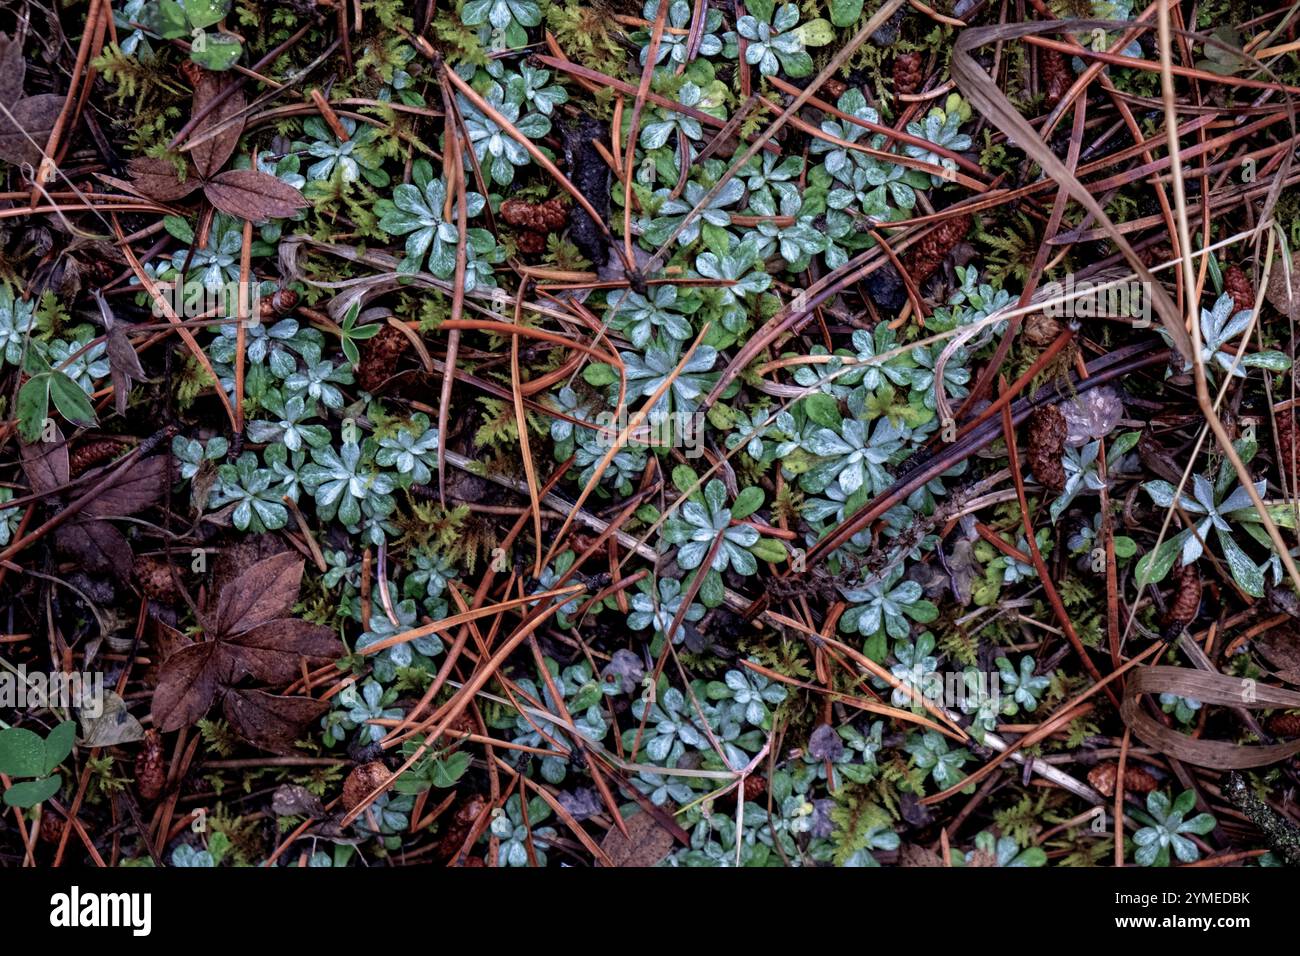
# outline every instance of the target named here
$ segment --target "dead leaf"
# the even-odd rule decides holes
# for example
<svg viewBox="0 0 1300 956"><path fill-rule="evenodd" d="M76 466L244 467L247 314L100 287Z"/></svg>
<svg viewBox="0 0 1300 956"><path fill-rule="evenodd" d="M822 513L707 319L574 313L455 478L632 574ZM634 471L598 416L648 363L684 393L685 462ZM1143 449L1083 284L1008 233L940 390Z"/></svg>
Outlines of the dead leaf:
<svg viewBox="0 0 1300 956"><path fill-rule="evenodd" d="M1193 738L1167 727L1144 712L1141 705L1141 695L1169 693L1211 704L1257 709L1300 708L1300 693L1249 680L1213 672L1154 664L1136 669L1127 682L1120 713L1136 737L1160 752L1196 766L1220 770L1242 769L1263 766L1287 759L1300 752L1300 741L1273 745L1241 745L1234 742Z"/></svg>
<svg viewBox="0 0 1300 956"><path fill-rule="evenodd" d="M212 704L217 688L216 674L212 664L216 648L216 642L203 642L183 648L170 656L161 669L160 678L152 699L151 712L154 725L160 732L169 732L190 726L206 715Z"/></svg>
<svg viewBox="0 0 1300 956"><path fill-rule="evenodd" d="M321 799L301 785L286 784L279 787L272 796L272 812L277 816L299 816L311 818L318 818L324 816L324 810Z"/></svg>
<svg viewBox="0 0 1300 956"><path fill-rule="evenodd" d="M126 413L132 381L144 381L146 375L140 364L138 356L126 333L126 327L118 322L106 299L98 289L93 289L92 294L100 310L101 318L106 334L107 353L110 363L110 373L114 392L115 408L119 415Z"/></svg>
<svg viewBox="0 0 1300 956"><path fill-rule="evenodd" d="M0 104L10 108L22 97L26 66L20 45L7 34L0 34Z"/></svg>
<svg viewBox="0 0 1300 956"><path fill-rule="evenodd" d="M903 844L899 851L898 864L902 867L940 867L944 865L941 857L933 851L925 847L915 844Z"/></svg>
<svg viewBox="0 0 1300 956"><path fill-rule="evenodd" d="M112 574L124 581L129 579L133 558L132 550L123 534L106 521L92 519L68 522L55 530L54 539L56 547L62 552L76 559L84 571L99 574Z"/></svg>
<svg viewBox="0 0 1300 956"><path fill-rule="evenodd" d="M158 455L139 459L107 478L107 488L85 506L85 514L97 516L125 516L135 514L157 504L162 498L165 491L167 478L167 456ZM100 476L120 466L111 465L96 471L89 472L87 476Z"/></svg>
<svg viewBox="0 0 1300 956"><path fill-rule="evenodd" d="M1280 312L1294 321L1300 319L1300 252L1295 252L1289 265L1283 261L1276 261L1271 270L1269 281L1265 293L1267 301Z"/></svg>
<svg viewBox="0 0 1300 956"><path fill-rule="evenodd" d="M304 561L293 552L284 552L254 564L223 588L218 598L214 624L215 631L223 635L233 635L246 631L287 614L296 598L300 587Z"/></svg>
<svg viewBox="0 0 1300 956"><path fill-rule="evenodd" d="M89 716L84 709L79 712L82 745L88 747L103 747L114 746L139 740L144 736L144 730L139 721L130 713L121 697L111 690L104 690L99 716Z"/></svg>
<svg viewBox="0 0 1300 956"><path fill-rule="evenodd" d="M22 465L33 494L47 495L62 489L70 479L70 463L66 440L55 425L55 441L23 444L21 448Z"/></svg>
<svg viewBox="0 0 1300 956"><path fill-rule="evenodd" d="M248 676L269 684L287 683L299 676L302 657L314 662L327 661L336 657L341 648L333 629L292 618L284 618L263 624L230 639L229 645L240 649L232 654L230 679Z"/></svg>
<svg viewBox="0 0 1300 956"><path fill-rule="evenodd" d="M0 112L0 159L15 165L30 164L34 166L40 162L46 144L62 109L65 97L58 94L40 94L18 100L8 108L13 117Z"/></svg>
<svg viewBox="0 0 1300 956"><path fill-rule="evenodd" d="M139 157L129 161L128 170L132 178L131 186L146 197L161 202L168 202L180 199L188 195L203 183L191 168L187 177L181 180L174 165L164 160L147 157Z"/></svg>
<svg viewBox="0 0 1300 956"><path fill-rule="evenodd" d="M329 707L328 701L298 696L278 696L259 690L233 690L226 693L223 703L223 715L237 733L253 745L272 752L286 754L295 754L294 743L308 725L322 716Z"/></svg>
<svg viewBox="0 0 1300 956"><path fill-rule="evenodd" d="M209 201L220 210L235 217L255 222L277 218L287 218L309 205L298 190L273 176L256 170L232 170L216 175L204 184L204 192Z"/></svg>
<svg viewBox="0 0 1300 956"><path fill-rule="evenodd" d="M637 867L653 867L663 860L672 849L674 842L672 834L658 823L649 813L642 811L623 820L629 835L625 837L616 827L611 827L602 841L601 848L616 867L626 868Z"/></svg>
<svg viewBox="0 0 1300 956"><path fill-rule="evenodd" d="M236 90L209 113L195 128L191 135L196 139L232 120L219 134L198 144L188 153L200 176L208 180L219 172L234 152L244 126L243 119L236 119L244 110L246 103L242 90ZM205 70L195 88L192 104L192 114L196 115L224 89L227 82L221 75Z"/></svg>
<svg viewBox="0 0 1300 956"><path fill-rule="evenodd" d="M256 562L221 588L214 615L207 621L207 641L176 647L185 638L170 628L159 628L160 643L172 646L161 666L151 708L156 727L165 732L188 726L205 715L219 695L223 695L223 711L235 730L253 745L277 752L289 752L303 725L321 714L328 703L304 697L280 697L255 688L235 688L246 677L271 686L289 683L300 674L304 663L311 668L337 658L344 648L332 629L287 616L299 592L304 561L290 551Z"/></svg>
<svg viewBox="0 0 1300 956"><path fill-rule="evenodd" d="M1300 684L1300 637L1293 628L1285 626L1272 628L1254 639L1254 645L1279 678L1293 684Z"/></svg>

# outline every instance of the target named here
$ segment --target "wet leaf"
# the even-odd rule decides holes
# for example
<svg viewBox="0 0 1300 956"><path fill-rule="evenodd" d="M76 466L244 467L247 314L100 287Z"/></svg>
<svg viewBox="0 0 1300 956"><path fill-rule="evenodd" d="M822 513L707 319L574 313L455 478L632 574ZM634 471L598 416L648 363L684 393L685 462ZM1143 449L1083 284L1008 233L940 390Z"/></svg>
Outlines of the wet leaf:
<svg viewBox="0 0 1300 956"><path fill-rule="evenodd" d="M215 621L215 631L222 635L235 635L287 614L296 599L300 587L304 561L292 552L284 552L256 563L223 588L218 599Z"/></svg>
<svg viewBox="0 0 1300 956"><path fill-rule="evenodd" d="M69 456L67 446L61 432L56 425L54 433L56 440L48 442L41 441L21 445L21 452L23 469L27 477L32 493L43 495L52 493L61 488L68 482L70 474Z"/></svg>
<svg viewBox="0 0 1300 956"><path fill-rule="evenodd" d="M108 487L85 507L85 514L99 516L125 516L135 514L160 502L165 490L167 478L167 461L165 456L157 455L146 458L139 458L107 479ZM100 473L118 467L110 465L108 469L101 469Z"/></svg>
<svg viewBox="0 0 1300 956"><path fill-rule="evenodd" d="M21 45L13 41L11 37L5 34L0 34L0 103L9 108L22 97L26 66L22 53Z"/></svg>
<svg viewBox="0 0 1300 956"><path fill-rule="evenodd" d="M265 684L280 685L294 681L305 665L312 668L341 656L344 647L331 629L286 616L298 595L304 562L290 551L257 562L222 586L208 630L208 641L175 649L164 659L153 701L154 719L160 730L173 730L193 723L206 714L218 694L224 692L224 714L238 733L251 743L268 750L286 752L306 721L316 718L328 703L299 697L279 697L256 689L234 688L234 684L249 678ZM160 630L160 644L176 645L183 637L170 629Z"/></svg>
<svg viewBox="0 0 1300 956"><path fill-rule="evenodd" d="M211 707L217 688L217 675L213 663L216 646L215 642L204 642L184 648L169 657L162 668L158 684L154 692L151 709L154 726L161 732L174 731L191 725L203 717Z"/></svg>
<svg viewBox="0 0 1300 956"><path fill-rule="evenodd" d="M136 741L143 737L144 731L139 721L130 713L121 697L111 690L104 690L99 716L89 716L84 708L79 714L82 744L87 747L108 747Z"/></svg>
<svg viewBox="0 0 1300 956"><path fill-rule="evenodd" d="M9 107L13 118L0 112L0 160L19 165L26 163L34 166L40 162L42 153L61 111L65 98L58 94L41 94L19 100Z"/></svg>
<svg viewBox="0 0 1300 956"><path fill-rule="evenodd" d="M648 812L642 811L624 820L628 833L626 837L615 827L610 828L601 844L601 848L617 867L651 867L659 863L672 849L674 840L671 833L657 822Z"/></svg>
<svg viewBox="0 0 1300 956"><path fill-rule="evenodd" d="M189 174L184 180L178 175L174 165L164 160L147 157L141 157L132 160L128 165L128 170L132 178L131 185L145 196L160 202L168 202L180 199L194 191L202 183L191 168Z"/></svg>
<svg viewBox="0 0 1300 956"><path fill-rule="evenodd" d="M80 520L67 523L56 529L54 538L57 548L62 552L76 559L83 570L98 574L112 573L124 581L129 575L133 559L131 548L122 533L105 520Z"/></svg>
<svg viewBox="0 0 1300 956"><path fill-rule="evenodd" d="M327 701L298 696L280 696L257 690L233 690L226 693L223 703L223 715L237 733L251 744L276 753L295 753L294 743L308 725L319 718L330 707Z"/></svg>
<svg viewBox="0 0 1300 956"><path fill-rule="evenodd" d="M232 170L217 175L205 184L205 195L213 205L229 215L255 222L279 218L287 218L309 205L299 191L271 175L253 170Z"/></svg>
<svg viewBox="0 0 1300 956"><path fill-rule="evenodd" d="M218 173L230 158L237 146L244 124L240 115L247 104L242 91L236 90L215 107L198 125L191 135L196 140L221 126L221 131L211 138L199 143L188 152L195 167L204 179L209 179ZM227 79L210 72L205 72L196 86L192 103L193 115L197 115L226 87Z"/></svg>

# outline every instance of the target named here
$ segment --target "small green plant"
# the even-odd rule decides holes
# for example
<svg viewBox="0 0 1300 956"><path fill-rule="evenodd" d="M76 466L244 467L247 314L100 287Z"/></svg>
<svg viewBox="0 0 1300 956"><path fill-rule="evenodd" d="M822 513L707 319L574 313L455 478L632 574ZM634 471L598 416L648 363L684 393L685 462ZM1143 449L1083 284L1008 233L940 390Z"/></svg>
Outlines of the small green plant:
<svg viewBox="0 0 1300 956"><path fill-rule="evenodd" d="M1140 867L1163 867L1169 865L1171 851L1179 862L1190 863L1200 858L1200 849L1188 835L1205 835L1216 827L1216 820L1209 812L1186 818L1197 802L1193 791L1184 791L1173 801L1163 792L1153 791L1146 796L1146 812L1135 810L1133 815L1146 825L1134 834L1133 841L1137 847L1134 859Z"/></svg>
<svg viewBox="0 0 1300 956"><path fill-rule="evenodd" d="M222 31L208 32L209 28L221 23L230 11L232 0L151 0L136 12L140 23L150 32L165 39L182 39L190 42L190 59L207 70L224 71L233 67L242 54L242 44L237 37Z"/></svg>
<svg viewBox="0 0 1300 956"><path fill-rule="evenodd" d="M2 798L7 806L25 808L33 807L57 793L63 781L55 771L71 753L74 744L76 725L72 720L57 724L45 737L26 728L10 727L0 732L0 772L12 778L23 778L6 789Z"/></svg>

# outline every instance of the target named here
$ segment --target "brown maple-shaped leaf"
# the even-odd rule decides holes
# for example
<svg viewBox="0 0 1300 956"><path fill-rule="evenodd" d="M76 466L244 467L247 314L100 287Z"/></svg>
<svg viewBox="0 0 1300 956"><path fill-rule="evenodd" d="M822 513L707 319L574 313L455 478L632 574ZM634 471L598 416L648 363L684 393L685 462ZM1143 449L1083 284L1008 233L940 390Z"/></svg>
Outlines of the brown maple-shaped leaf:
<svg viewBox="0 0 1300 956"><path fill-rule="evenodd" d="M174 166L165 160L143 157L131 161L129 168L134 188L149 198L163 203L178 200L201 188L208 201L219 210L237 218L253 221L290 217L308 204L299 191L271 175L254 169L220 171L234 152L243 128L241 116L246 104L242 92L236 89L203 116L191 135L197 144L189 151L184 174L179 174ZM223 79L206 70L195 88L192 112L197 115L224 90Z"/></svg>
<svg viewBox="0 0 1300 956"><path fill-rule="evenodd" d="M54 542L59 550L77 559L88 572L113 575L124 581L129 580L133 561L132 551L124 535L106 519L130 516L155 505L163 498L167 479L167 459L163 455L133 460L123 468L115 464L85 473L86 482L73 493L78 497L87 490L98 489L99 494L80 508L78 515L55 529ZM61 452L53 451L43 458L35 454L24 466L34 491L38 491L38 483L46 485L62 477L57 487L67 481L68 467L66 447Z"/></svg>
<svg viewBox="0 0 1300 956"><path fill-rule="evenodd" d="M169 202L182 198L201 187L205 196L214 207L229 215L254 222L277 218L287 218L309 205L300 192L272 175L255 170L229 170L205 179L190 165L186 178L181 179L171 164L161 160L140 157L129 164L134 188L147 197L159 202Z"/></svg>
<svg viewBox="0 0 1300 956"><path fill-rule="evenodd" d="M311 698L278 696L260 689L234 686L246 678L272 687L289 683L300 673L303 665L318 666L342 655L343 647L333 630L288 616L299 592L304 561L290 551L261 560L227 583L218 594L215 611L204 621L208 639L180 647L163 660L151 707L155 726L165 732L188 726L204 716L220 696L225 717L239 734L255 746L274 751L286 750L306 723L320 716L328 704Z"/></svg>

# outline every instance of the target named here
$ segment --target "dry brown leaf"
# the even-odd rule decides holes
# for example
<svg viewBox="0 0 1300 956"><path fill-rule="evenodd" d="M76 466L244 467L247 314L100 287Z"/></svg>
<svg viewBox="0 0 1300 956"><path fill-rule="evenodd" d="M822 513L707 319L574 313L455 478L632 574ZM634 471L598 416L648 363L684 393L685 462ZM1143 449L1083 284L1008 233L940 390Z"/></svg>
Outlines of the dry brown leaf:
<svg viewBox="0 0 1300 956"><path fill-rule="evenodd" d="M241 90L236 90L209 113L194 129L192 136L196 139L229 122L219 134L196 145L189 153L195 167L203 178L210 179L220 171L235 150L244 125L243 120L235 118L245 109L246 102ZM204 71L195 88L192 104L192 112L195 116L225 88L227 80L220 74Z"/></svg>
<svg viewBox="0 0 1300 956"><path fill-rule="evenodd" d="M1149 746L1165 754L1194 765L1219 770L1242 769L1267 765L1286 759L1300 752L1300 741L1273 745L1242 745L1228 741L1195 739L1165 726L1144 712L1141 705L1141 695L1167 693L1198 700L1204 703L1257 709L1300 708L1300 693L1249 680L1201 670L1160 665L1138 668L1128 679L1120 713L1134 734Z"/></svg>
<svg viewBox="0 0 1300 956"><path fill-rule="evenodd" d="M173 164L164 160L147 157L138 157L128 163L128 170L132 178L131 185L143 195L160 202L168 202L180 199L188 195L201 185L201 181L191 168L188 176L183 180L179 177Z"/></svg>
<svg viewBox="0 0 1300 956"><path fill-rule="evenodd" d="M41 161L43 151L63 106L64 96L57 94L39 94L19 100L8 108L13 117L0 112L0 159L15 165L27 164L36 165Z"/></svg>
<svg viewBox="0 0 1300 956"><path fill-rule="evenodd" d="M616 867L651 867L657 865L672 849L674 840L671 833L663 827L647 812L642 811L624 820L629 836L625 836L615 827L611 827L602 841L601 848Z"/></svg>
<svg viewBox="0 0 1300 956"><path fill-rule="evenodd" d="M216 175L204 184L204 192L209 201L221 211L238 218L256 222L276 218L287 218L309 205L298 190L273 176L254 170L232 170Z"/></svg>

